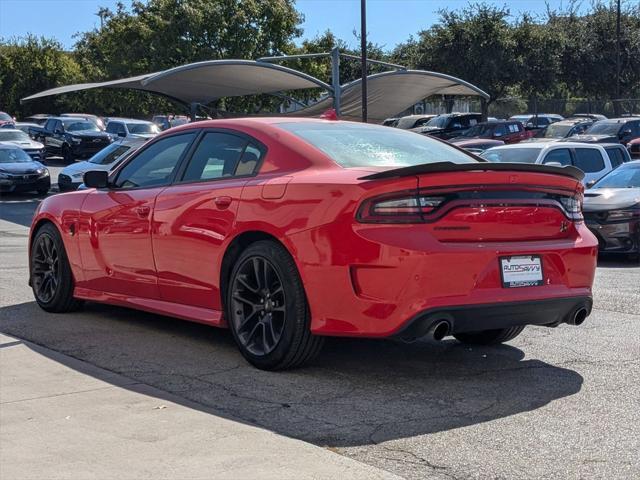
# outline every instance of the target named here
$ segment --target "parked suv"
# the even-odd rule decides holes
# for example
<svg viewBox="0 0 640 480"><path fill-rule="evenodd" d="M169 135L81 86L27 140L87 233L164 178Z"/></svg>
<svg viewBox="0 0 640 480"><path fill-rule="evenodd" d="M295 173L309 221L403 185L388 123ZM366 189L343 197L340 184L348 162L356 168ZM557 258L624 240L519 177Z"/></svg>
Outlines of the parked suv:
<svg viewBox="0 0 640 480"><path fill-rule="evenodd" d="M69 117L50 117L41 129L31 129L37 140L44 144L47 154L54 155L62 155L66 162L72 162L79 158L87 158L111 143L112 137L107 133L102 131L92 122L83 118Z"/></svg>
<svg viewBox="0 0 640 480"><path fill-rule="evenodd" d="M590 182L599 179L620 164L616 161L612 162L603 145L587 144L583 143L540 142L536 143L523 143L494 147L483 152L480 156L490 162L548 164L559 166L574 166L586 173L583 181L585 185Z"/></svg>
<svg viewBox="0 0 640 480"><path fill-rule="evenodd" d="M448 140L458 136L463 132L476 125L481 121L482 117L481 113L453 113L440 115L431 119L422 127L412 130L420 133L436 137L441 139Z"/></svg>
<svg viewBox="0 0 640 480"><path fill-rule="evenodd" d="M616 142L625 145L632 140L640 137L640 117L623 117L621 118L609 119L596 122L581 135L575 136L568 140L572 141L576 140L596 143L607 143Z"/></svg>
<svg viewBox="0 0 640 480"><path fill-rule="evenodd" d="M142 120L123 118L109 118L106 127L106 132L119 137L127 137L131 135L146 138L151 138L160 133L158 126L152 122Z"/></svg>
<svg viewBox="0 0 640 480"><path fill-rule="evenodd" d="M594 122L594 120L583 118L571 118L552 123L545 128L537 132L535 136L529 141L556 141L576 135L584 133Z"/></svg>
<svg viewBox="0 0 640 480"><path fill-rule="evenodd" d="M487 139L500 140L506 144L517 143L530 137L530 133L526 131L522 123L515 121L499 121L495 122L486 122L480 123L470 128L462 133L449 141L455 144L468 141L474 139Z"/></svg>

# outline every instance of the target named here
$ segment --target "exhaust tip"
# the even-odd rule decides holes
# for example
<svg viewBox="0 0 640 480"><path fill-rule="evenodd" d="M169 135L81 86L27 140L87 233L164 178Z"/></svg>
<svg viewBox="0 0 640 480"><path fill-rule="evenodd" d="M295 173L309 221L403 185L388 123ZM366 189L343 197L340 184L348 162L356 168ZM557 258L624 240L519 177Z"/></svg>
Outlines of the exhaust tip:
<svg viewBox="0 0 640 480"><path fill-rule="evenodd" d="M576 310L572 317L566 322L571 325L578 326L584 323L588 314L587 309L583 307Z"/></svg>
<svg viewBox="0 0 640 480"><path fill-rule="evenodd" d="M440 341L450 333L450 327L449 322L445 320L441 320L434 323L431 327L429 331L431 337L436 341Z"/></svg>

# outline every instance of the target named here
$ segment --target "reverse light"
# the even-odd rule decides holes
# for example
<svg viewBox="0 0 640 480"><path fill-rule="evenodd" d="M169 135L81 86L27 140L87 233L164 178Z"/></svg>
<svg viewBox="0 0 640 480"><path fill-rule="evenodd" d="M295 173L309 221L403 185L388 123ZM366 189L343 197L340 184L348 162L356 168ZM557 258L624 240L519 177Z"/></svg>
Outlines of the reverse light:
<svg viewBox="0 0 640 480"><path fill-rule="evenodd" d="M446 197L436 196L429 196L419 195L417 192L413 194L409 193L401 196L386 196L378 197L365 201L358 212L358 219L363 222L370 223L419 223L423 221L423 215L430 213L440 206Z"/></svg>

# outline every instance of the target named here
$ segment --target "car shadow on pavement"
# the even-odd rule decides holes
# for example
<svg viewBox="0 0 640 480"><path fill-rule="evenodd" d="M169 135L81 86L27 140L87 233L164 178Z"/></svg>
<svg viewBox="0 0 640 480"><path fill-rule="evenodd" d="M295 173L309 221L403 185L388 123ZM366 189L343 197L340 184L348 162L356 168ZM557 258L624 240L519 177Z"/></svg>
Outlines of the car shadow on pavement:
<svg viewBox="0 0 640 480"><path fill-rule="evenodd" d="M35 211L39 204L45 197L34 193L2 193L0 196L0 220L3 220L24 226L29 227Z"/></svg>
<svg viewBox="0 0 640 480"><path fill-rule="evenodd" d="M185 405L268 429L278 433L324 446L337 447L368 445L390 440L443 431L494 420L537 409L555 400L575 394L581 389L583 378L575 371L525 357L522 351L511 346L485 347L468 347L453 341L407 344L378 340L329 339L319 357L307 367L287 372L264 372L249 366L239 354L228 331L117 307L88 303L82 312L60 315L46 314L33 302L0 308L0 331L151 386L184 400ZM77 369L77 362L69 361L69 367Z"/></svg>
<svg viewBox="0 0 640 480"><path fill-rule="evenodd" d="M640 267L640 262L638 258L626 255L612 255L614 254L604 255L600 254L598 258L597 266L600 268L636 268Z"/></svg>

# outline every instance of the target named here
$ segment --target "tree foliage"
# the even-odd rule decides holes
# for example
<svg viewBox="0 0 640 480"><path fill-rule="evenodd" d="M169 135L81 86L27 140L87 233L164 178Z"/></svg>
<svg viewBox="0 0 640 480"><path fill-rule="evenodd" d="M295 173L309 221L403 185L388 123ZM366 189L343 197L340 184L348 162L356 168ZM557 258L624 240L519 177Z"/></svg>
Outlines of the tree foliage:
<svg viewBox="0 0 640 480"><path fill-rule="evenodd" d="M101 26L90 31L78 33L73 51L65 51L57 40L29 36L19 39L0 39L0 108L20 116L34 112L85 111L109 115L147 116L155 112L176 111L183 108L151 94L124 90L92 90L49 98L21 105L18 99L39 91L70 83L108 80L157 71L191 62L228 58L252 59L289 53L309 53L328 52L336 46L344 53L360 55L330 31L295 44L301 35L302 16L295 8L294 0L134 0L127 4L119 3L113 9L99 8ZM637 1L623 0L620 51L620 93L616 85L616 8L613 0L594 0L588 11L580 10L580 4L570 1L563 10L550 10L540 18L525 13L514 16L508 8L479 3L456 10L441 10L436 23L387 52L377 44L368 43L368 56L416 68L438 71L460 77L487 91L493 99L516 96L532 99L583 97L601 99L640 97L640 5ZM219 109L240 112L275 111L282 100L262 95L219 100L212 106ZM286 64L330 83L331 72L329 59L292 61ZM343 59L341 63L341 83L360 78L360 62ZM308 101L321 94L317 89L292 93L299 100ZM370 65L368 73L379 71L379 67Z"/></svg>

